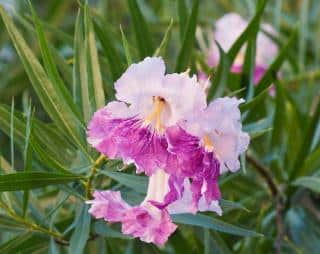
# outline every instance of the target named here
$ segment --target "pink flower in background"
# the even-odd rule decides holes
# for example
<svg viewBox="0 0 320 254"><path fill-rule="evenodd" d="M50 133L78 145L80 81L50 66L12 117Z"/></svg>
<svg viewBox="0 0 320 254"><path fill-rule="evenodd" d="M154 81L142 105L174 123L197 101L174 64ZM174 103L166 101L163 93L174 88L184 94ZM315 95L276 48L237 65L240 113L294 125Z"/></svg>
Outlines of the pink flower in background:
<svg viewBox="0 0 320 254"><path fill-rule="evenodd" d="M218 184L219 175L227 170L236 171L240 167L238 159L239 155L246 150L249 143L249 136L241 131L240 114L238 106L242 101L234 98L221 98L214 101L207 108L205 94L195 77L190 78L187 73L175 74L165 74L165 65L161 58L148 58L139 63L131 65L115 84L117 101L110 102L107 106L95 113L88 127L88 141L96 149L110 158L122 159L126 163L133 162L137 168L137 173L144 172L149 178L147 194L143 202L137 206L132 206L122 199L119 191L95 191L93 195L94 199L86 202L92 205L89 211L94 217L111 222L118 222L122 224L122 232L139 238L143 241L163 245L171 234L175 231L177 226L172 222L170 215L180 213L196 213L200 211L213 211L220 215L222 211L219 205L221 196Z"/></svg>
<svg viewBox="0 0 320 254"><path fill-rule="evenodd" d="M216 67L218 64L220 59L219 52L218 48L214 40L217 41L224 51L226 52L230 49L233 44L245 29L248 25L248 21L244 19L239 15L235 13L228 13L215 22L215 29L212 42L209 49L207 62L210 67ZM254 84L257 84L263 76L269 65L274 59L278 52L278 48L276 44L267 35L260 31L257 36L256 49L256 66L254 74ZM245 55L246 48L247 47L243 46L237 56L232 66L231 67L231 71L235 73L241 73L243 67ZM276 32L271 25L267 24L262 24L261 26L263 30L264 30L272 35L276 35Z"/></svg>

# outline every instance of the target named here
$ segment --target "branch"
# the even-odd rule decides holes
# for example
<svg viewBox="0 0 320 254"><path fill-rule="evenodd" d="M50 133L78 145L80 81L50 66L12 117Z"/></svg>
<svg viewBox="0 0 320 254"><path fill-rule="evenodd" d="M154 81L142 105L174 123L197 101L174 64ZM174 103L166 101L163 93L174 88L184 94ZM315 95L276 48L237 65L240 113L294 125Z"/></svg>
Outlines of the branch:
<svg viewBox="0 0 320 254"><path fill-rule="evenodd" d="M268 186L271 192L273 197L277 197L279 194L280 193L276 183L274 181L271 174L269 169L263 165L256 159L253 156L246 154L246 158L249 163L255 168L260 175L261 177L265 179Z"/></svg>

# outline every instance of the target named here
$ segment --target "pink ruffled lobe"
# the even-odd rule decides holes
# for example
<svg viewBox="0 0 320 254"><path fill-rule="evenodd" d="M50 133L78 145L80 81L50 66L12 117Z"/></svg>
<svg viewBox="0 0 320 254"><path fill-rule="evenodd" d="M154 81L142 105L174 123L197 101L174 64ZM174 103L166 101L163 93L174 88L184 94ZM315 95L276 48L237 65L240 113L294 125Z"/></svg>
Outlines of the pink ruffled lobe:
<svg viewBox="0 0 320 254"><path fill-rule="evenodd" d="M150 209L141 206L132 208L129 212L127 212L122 222L122 232L139 238L143 241L150 243L154 243L158 245L164 245L168 239L171 234L175 231L177 227L171 220L170 216L166 210L159 210L155 207Z"/></svg>
<svg viewBox="0 0 320 254"><path fill-rule="evenodd" d="M184 180L180 189L183 189L183 192L179 193L182 195L178 199L168 205L167 210L168 210L170 214L192 213L194 214L198 212L199 211L203 212L204 211L212 211L218 214L218 215L222 215L222 210L219 204L219 200L213 200L210 202L206 201L204 196L202 195L199 200L197 207L194 206L193 191L192 193L190 181L188 179L184 179Z"/></svg>
<svg viewBox="0 0 320 254"><path fill-rule="evenodd" d="M103 219L110 222L118 222L122 221L123 215L124 217L126 213L131 207L127 203L122 200L121 195L119 191L95 191L93 194L94 199L92 200L86 201L86 203L92 205L88 212L93 216L98 219Z"/></svg>
<svg viewBox="0 0 320 254"><path fill-rule="evenodd" d="M242 131L242 125L240 121L241 114L238 105L245 100L234 98L225 97L223 98L219 98L210 103L206 110L193 114L188 121L185 122L184 127L188 133L202 139L203 139L206 135L211 142L213 151L220 164L220 173L223 173L229 170L233 172L238 170L240 167L240 163L238 159L239 155L246 151L250 142L250 138L248 134Z"/></svg>
<svg viewBox="0 0 320 254"><path fill-rule="evenodd" d="M206 151L204 147L201 146L199 138L188 133L179 126L169 127L166 133L169 145L169 151L177 156L178 166L174 168L167 167L166 170L169 174L176 175L172 178L173 183L169 184L170 190L167 196L176 197L184 191L181 185L183 183L183 179L188 178L192 180L191 187L193 204L192 212L198 210L198 205L201 198L204 197L207 203L210 204L212 200L220 200L220 192L217 181L218 181L220 165L219 162L212 151Z"/></svg>
<svg viewBox="0 0 320 254"><path fill-rule="evenodd" d="M167 162L170 155L167 149L168 144L164 135L155 131L151 126L143 126L143 120L130 116L133 114L127 113L131 110L123 103L119 102L113 102L108 104L105 108L101 109L95 113L88 127L88 142L100 152L113 159L122 159L127 163L133 162L137 165L137 173L144 172L148 175L152 174L159 168L164 167Z"/></svg>

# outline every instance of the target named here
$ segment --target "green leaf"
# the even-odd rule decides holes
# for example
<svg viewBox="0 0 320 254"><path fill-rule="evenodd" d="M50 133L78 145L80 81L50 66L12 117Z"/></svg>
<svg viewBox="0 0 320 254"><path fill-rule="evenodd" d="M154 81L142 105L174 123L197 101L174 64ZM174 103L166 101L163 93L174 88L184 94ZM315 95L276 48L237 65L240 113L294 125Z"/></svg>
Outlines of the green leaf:
<svg viewBox="0 0 320 254"><path fill-rule="evenodd" d="M175 72L181 72L186 70L188 66L191 59L192 54L194 46L195 39L195 35L197 22L199 5L199 0L194 0L193 3L191 13L188 19L188 21L186 27L186 31L184 34L182 45L178 55L176 66L175 70L177 71Z"/></svg>
<svg viewBox="0 0 320 254"><path fill-rule="evenodd" d="M60 92L63 99L68 105L73 112L81 122L83 121L81 117L78 109L72 99L71 95L67 89L58 71L56 63L54 62L54 58L48 43L40 21L34 10L30 1L29 0L29 4L34 22L39 43L41 51L42 58L44 65L46 71L50 80L51 80L52 84L56 85L58 89L56 89Z"/></svg>
<svg viewBox="0 0 320 254"><path fill-rule="evenodd" d="M141 60L142 59L147 56L151 56L153 52L153 49L151 36L146 22L143 16L136 0L127 0L127 2L131 16L134 29L138 48L139 50Z"/></svg>
<svg viewBox="0 0 320 254"><path fill-rule="evenodd" d="M107 24L100 22L94 22L94 27L98 38L101 44L103 52L108 62L108 66L109 66L112 77L112 80L115 81L120 77L123 71L122 61L116 49L111 37L109 35L110 32Z"/></svg>
<svg viewBox="0 0 320 254"><path fill-rule="evenodd" d="M94 224L94 228L95 232L101 236L111 238L128 239L132 239L130 236L124 235L121 233L115 230L110 227L103 221L98 221Z"/></svg>
<svg viewBox="0 0 320 254"><path fill-rule="evenodd" d="M287 59L288 53L289 51L296 41L297 35L298 35L297 30L298 29L294 29L289 38L287 42L282 48L277 57L270 66L260 81L256 86L255 95L257 95L262 92L271 85L273 81L277 79L277 73L280 68L285 60Z"/></svg>
<svg viewBox="0 0 320 254"><path fill-rule="evenodd" d="M253 38L249 39L247 46L243 69L244 69L241 81L242 86L246 87L246 97L245 95L246 100L251 100L254 94L254 74L255 68L256 48L256 38L257 34L254 35ZM258 25L257 28L258 30Z"/></svg>
<svg viewBox="0 0 320 254"><path fill-rule="evenodd" d="M222 95L224 91L226 84L228 76L230 64L230 61L227 54L224 52L220 45L216 42L217 45L219 50L220 60L217 71L212 80L212 84L209 88L207 98L207 102L210 102L214 97L214 96L218 97Z"/></svg>
<svg viewBox="0 0 320 254"><path fill-rule="evenodd" d="M292 185L297 186L301 186L309 189L315 192L320 193L320 177L312 176L314 177L301 177L296 179L292 184Z"/></svg>
<svg viewBox="0 0 320 254"><path fill-rule="evenodd" d="M34 55L31 49L27 45L23 37L18 31L9 16L5 12L1 6L0 8L0 13L5 24L8 32L18 53L33 86L42 104L51 118L63 132L67 133L70 138L78 147L84 151L86 150L80 134L80 129L84 127L69 107L62 95L60 90L51 82L39 62Z"/></svg>
<svg viewBox="0 0 320 254"><path fill-rule="evenodd" d="M303 168L303 164L306 158L310 152L312 143L315 136L316 130L317 132L317 127L320 121L320 101L319 101L316 106L316 110L313 115L309 124L306 130L302 145L301 146L295 159L295 162L293 166L293 169L290 175L290 179L294 179L298 176L301 176L303 172L302 173Z"/></svg>
<svg viewBox="0 0 320 254"><path fill-rule="evenodd" d="M84 12L84 23L85 29L86 49L86 62L88 74L88 81L89 87L93 89L93 94L95 101L95 110L100 108L105 105L105 99L102 80L98 55L94 33L93 25L92 22L88 7L89 6L85 5Z"/></svg>
<svg viewBox="0 0 320 254"><path fill-rule="evenodd" d="M113 172L105 170L106 171L100 171L100 173L109 177L113 179L123 185L135 190L136 192L144 194L146 193L148 184L148 178L144 176L140 176L127 174L125 173Z"/></svg>
<svg viewBox="0 0 320 254"><path fill-rule="evenodd" d="M235 226L217 219L205 215L197 214L199 215L185 214L181 214L177 215L173 215L173 220L174 222L188 225L196 226L222 232L245 237L254 237L263 236L263 235L253 231L241 228L242 227Z"/></svg>
<svg viewBox="0 0 320 254"><path fill-rule="evenodd" d="M81 102L77 101L77 103L81 105L85 121L88 122L95 111L105 105L105 99L100 68L94 34L93 27L87 4L81 9L79 11L76 22L74 48L74 67L73 71L74 82L73 87L74 98L80 98L81 93ZM80 83L80 90L78 86Z"/></svg>
<svg viewBox="0 0 320 254"><path fill-rule="evenodd" d="M32 129L33 117L33 113L31 113L31 102L27 111L27 115L26 132L25 136L26 136L25 142L24 153L24 171L30 170L32 167L32 152L30 142L30 138ZM29 191L25 191L23 194L23 216L27 215L26 214L28 204L29 200Z"/></svg>
<svg viewBox="0 0 320 254"><path fill-rule="evenodd" d="M122 27L120 24L120 29L122 37L122 42L125 52L127 62L127 66L130 66L132 63L132 59L130 51L128 42L124 33L122 29Z"/></svg>
<svg viewBox="0 0 320 254"><path fill-rule="evenodd" d="M171 32L173 25L173 18L172 20L171 18L170 23L164 35L163 39L161 43L154 53L154 56L163 56L165 53L166 48L171 34Z"/></svg>
<svg viewBox="0 0 320 254"><path fill-rule="evenodd" d="M78 218L77 219L76 226L72 235L70 241L69 253L75 253L80 254L84 252L84 249L86 245L89 238L90 230L91 216L88 212L88 205L83 205L81 212Z"/></svg>
<svg viewBox="0 0 320 254"><path fill-rule="evenodd" d="M1 245L0 246L0 253L13 253L12 250L16 248L19 245L23 243L27 240L32 236L29 232L28 232L21 234L7 241Z"/></svg>
<svg viewBox="0 0 320 254"><path fill-rule="evenodd" d="M14 128L15 130L14 123L14 99L12 99L11 109L10 116L10 146L11 164L12 170L14 169L15 161L14 154L15 156L14 145Z"/></svg>
<svg viewBox="0 0 320 254"><path fill-rule="evenodd" d="M69 164L69 160L74 156L72 152L73 147L62 137L54 130L38 120L34 119L32 126L34 130L31 134L30 141L30 149L34 151L38 158L43 164L47 166L53 170L57 170L63 173L70 173L64 166L65 164ZM15 137L14 141L18 144L23 152L25 146L26 132L25 134L26 126L25 122L21 119L24 119L23 115L19 112L15 112L13 122L14 120L14 137ZM0 129L10 137L10 126L11 116L10 108L4 105L0 105ZM66 150L61 149L63 146Z"/></svg>
<svg viewBox="0 0 320 254"><path fill-rule="evenodd" d="M27 190L32 189L44 187L50 185L65 184L74 181L79 180L83 177L69 174L70 175L42 172L22 172L20 173L14 173L10 174L0 175L0 192L7 191Z"/></svg>
<svg viewBox="0 0 320 254"><path fill-rule="evenodd" d="M187 22L188 16L187 6L185 0L179 0L177 1L178 7L179 25L180 38L182 42L183 40L186 26L185 26Z"/></svg>

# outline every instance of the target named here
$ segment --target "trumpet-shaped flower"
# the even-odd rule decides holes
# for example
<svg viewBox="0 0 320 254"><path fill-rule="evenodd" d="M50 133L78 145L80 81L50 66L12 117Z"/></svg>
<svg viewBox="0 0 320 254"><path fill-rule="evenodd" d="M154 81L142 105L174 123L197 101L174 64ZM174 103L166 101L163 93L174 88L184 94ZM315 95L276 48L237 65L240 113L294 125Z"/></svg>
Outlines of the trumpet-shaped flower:
<svg viewBox="0 0 320 254"><path fill-rule="evenodd" d="M208 167L208 162L203 159L209 157L212 165L216 164L211 161L218 160L220 174L229 170L233 172L240 168L240 164L238 159L239 155L247 149L250 140L249 135L241 130L242 126L240 120L240 112L238 105L244 101L242 99L230 98L226 97L224 98L219 98L210 103L206 109L191 115L189 119L183 123L183 127L172 127L167 132L169 146L169 150L174 152L177 156L180 163L185 165L183 168L187 171L191 169L187 165L196 165L205 169ZM189 148L188 146L181 146L181 142L186 142L195 147L198 146L198 150ZM197 153L199 160L194 160L195 156L191 153Z"/></svg>
<svg viewBox="0 0 320 254"><path fill-rule="evenodd" d="M106 106L95 113L88 127L88 142L99 151L111 158L117 158L122 159L127 163L133 162L136 164L138 173L143 171L149 176L159 168L164 168L169 161L172 161L167 150L167 142L164 134L167 128L176 124L188 117L189 114L195 110L206 108L206 102L204 93L197 83L196 77L190 78L186 73L176 74L165 74L165 66L163 60L157 57L147 57L141 63L131 65L115 84L116 94L117 101L113 101Z"/></svg>
<svg viewBox="0 0 320 254"><path fill-rule="evenodd" d="M159 169L150 176L147 194L144 200L140 205L134 206L130 206L127 202L122 199L119 191L95 191L93 195L94 199L86 202L92 205L88 212L98 219L103 219L109 222L118 222L122 223L122 232L131 236L140 238L141 240L149 243L151 242L159 245L163 245L167 241L169 236L175 231L177 227L170 218L170 214L187 213L192 211L192 194L189 182L186 178L183 184L184 189L179 200L175 199L164 207L156 206L165 202L165 199L169 190L169 175L164 171ZM209 210L214 211L221 215L221 209L217 201L211 202L209 206L201 197L199 211L204 211Z"/></svg>
<svg viewBox="0 0 320 254"><path fill-rule="evenodd" d="M110 158L122 159L126 163L133 162L137 168L137 172L144 172L149 178L148 190L144 201L140 204L132 206L122 199L119 191L95 191L93 195L94 199L86 202L92 205L89 211L94 217L111 222L120 222L122 226L122 232L145 241L163 245L171 234L175 231L177 226L172 222L170 214L185 213L195 213L199 211L213 211L220 215L222 211L219 205L220 193L218 182L219 175L228 168L232 171L239 169L238 155L245 150L249 142L248 134L241 132L240 115L238 105L242 101L232 98L218 99L206 107L205 93L194 77L190 78L186 73L178 74L165 74L165 67L161 58L147 58L140 63L131 65L115 84L117 101L110 102L107 106L95 113L88 127L88 141L96 149Z"/></svg>

